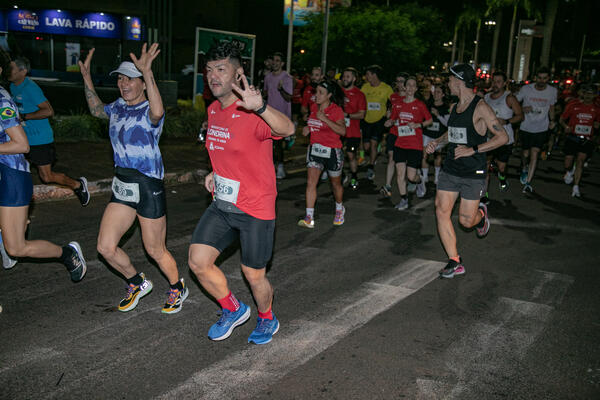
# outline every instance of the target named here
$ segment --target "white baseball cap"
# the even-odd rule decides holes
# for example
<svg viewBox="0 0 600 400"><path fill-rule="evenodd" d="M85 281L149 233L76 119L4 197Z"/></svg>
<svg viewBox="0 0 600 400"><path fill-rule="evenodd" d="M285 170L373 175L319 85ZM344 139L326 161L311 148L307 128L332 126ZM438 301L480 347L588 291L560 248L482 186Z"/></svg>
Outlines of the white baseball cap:
<svg viewBox="0 0 600 400"><path fill-rule="evenodd" d="M126 76L130 78L134 78L141 77L142 73L137 69L133 62L124 61L126 62L122 62L116 70L112 71L109 75L117 74L121 74Z"/></svg>

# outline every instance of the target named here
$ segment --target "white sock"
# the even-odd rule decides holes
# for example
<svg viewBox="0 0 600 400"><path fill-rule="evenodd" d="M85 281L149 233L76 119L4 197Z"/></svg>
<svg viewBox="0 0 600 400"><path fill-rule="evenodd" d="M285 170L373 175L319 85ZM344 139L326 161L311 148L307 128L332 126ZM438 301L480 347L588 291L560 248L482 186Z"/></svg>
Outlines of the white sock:
<svg viewBox="0 0 600 400"><path fill-rule="evenodd" d="M429 168L423 168L421 169L422 173L422 178L423 176L424 180L426 180L428 176L428 172Z"/></svg>
<svg viewBox="0 0 600 400"><path fill-rule="evenodd" d="M314 208L306 208L306 216L308 216L312 219L313 219L314 213Z"/></svg>
<svg viewBox="0 0 600 400"><path fill-rule="evenodd" d="M435 167L435 178L437 179L439 176L439 172L440 174L441 167Z"/></svg>
<svg viewBox="0 0 600 400"><path fill-rule="evenodd" d="M579 190L579 186L577 185L573 185L573 191L578 191Z"/></svg>
<svg viewBox="0 0 600 400"><path fill-rule="evenodd" d="M336 203L336 211L339 211L343 209L343 203L337 203L336 201L335 205Z"/></svg>

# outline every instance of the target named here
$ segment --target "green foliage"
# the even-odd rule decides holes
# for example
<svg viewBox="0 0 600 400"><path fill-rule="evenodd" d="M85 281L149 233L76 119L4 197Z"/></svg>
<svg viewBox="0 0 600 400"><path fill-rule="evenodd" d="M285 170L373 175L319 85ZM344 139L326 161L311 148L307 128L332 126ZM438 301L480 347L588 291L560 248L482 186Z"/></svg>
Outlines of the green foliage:
<svg viewBox="0 0 600 400"><path fill-rule="evenodd" d="M67 142L90 141L95 142L108 140L108 121L96 118L87 113L79 115L56 116L51 122L56 142ZM163 129L162 138L169 138L196 137L199 131L204 118L204 113L189 107L168 108Z"/></svg>
<svg viewBox="0 0 600 400"><path fill-rule="evenodd" d="M379 64L391 74L401 70L410 71L421 70L436 58L442 43L446 37L450 36L443 25L438 11L415 3L410 3L395 7L380 7L371 5L363 7L338 8L331 12L329 24L327 64L339 67L352 66L360 68L373 64ZM312 17L309 24L296 33L295 46L306 50L305 54L296 56L293 64L307 67L320 64L323 27L323 16L319 14Z"/></svg>
<svg viewBox="0 0 600 400"><path fill-rule="evenodd" d="M101 141L108 139L108 121L99 119L87 114L78 115L58 116L50 120L56 142Z"/></svg>

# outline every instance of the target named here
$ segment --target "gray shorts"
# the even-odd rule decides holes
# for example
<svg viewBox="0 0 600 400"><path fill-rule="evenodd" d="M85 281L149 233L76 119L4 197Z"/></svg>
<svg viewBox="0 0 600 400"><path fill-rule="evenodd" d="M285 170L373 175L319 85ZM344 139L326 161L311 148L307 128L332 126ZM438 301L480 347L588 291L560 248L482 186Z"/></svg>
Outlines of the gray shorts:
<svg viewBox="0 0 600 400"><path fill-rule="evenodd" d="M451 192L459 192L461 199L472 200L479 200L484 194L486 179L481 179L463 178L448 174L442 170L439 174L437 188L439 190Z"/></svg>
<svg viewBox="0 0 600 400"><path fill-rule="evenodd" d="M331 177L338 177L342 175L344 157L343 152L341 148L330 148L330 156L327 158L316 156L311 152L313 145L309 145L307 151L306 162L307 160L307 168L314 168L322 170L327 170L328 175Z"/></svg>

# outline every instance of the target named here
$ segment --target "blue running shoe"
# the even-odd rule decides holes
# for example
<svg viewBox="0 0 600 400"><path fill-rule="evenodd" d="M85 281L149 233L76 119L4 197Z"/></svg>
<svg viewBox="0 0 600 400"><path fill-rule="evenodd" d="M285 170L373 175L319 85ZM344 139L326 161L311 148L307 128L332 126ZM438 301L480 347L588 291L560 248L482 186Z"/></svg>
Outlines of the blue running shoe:
<svg viewBox="0 0 600 400"><path fill-rule="evenodd" d="M230 336L234 328L244 323L249 319L251 312L250 307L240 301L240 307L235 313L226 309L222 309L222 314L220 318L209 330L208 335L209 339L216 341L224 340Z"/></svg>
<svg viewBox="0 0 600 400"><path fill-rule="evenodd" d="M277 319L274 315L272 320L269 319L257 318L257 326L251 334L248 339L248 343L254 342L256 344L265 344L271 342L274 334L278 332L280 326Z"/></svg>

